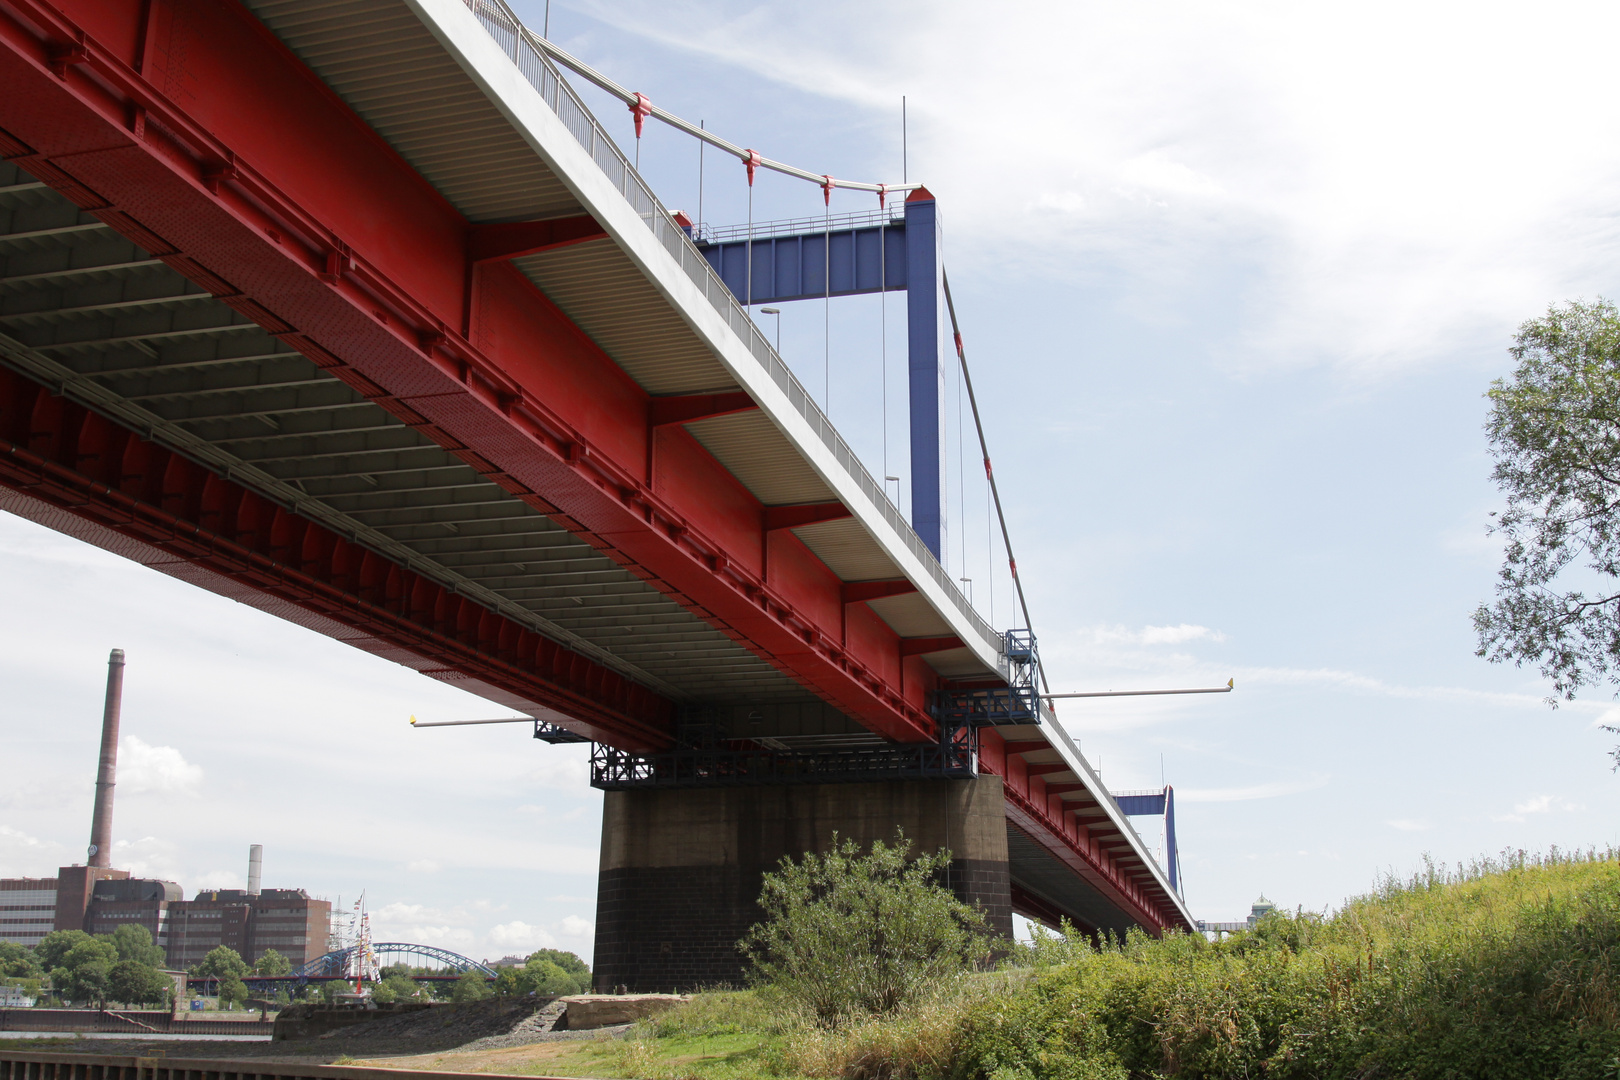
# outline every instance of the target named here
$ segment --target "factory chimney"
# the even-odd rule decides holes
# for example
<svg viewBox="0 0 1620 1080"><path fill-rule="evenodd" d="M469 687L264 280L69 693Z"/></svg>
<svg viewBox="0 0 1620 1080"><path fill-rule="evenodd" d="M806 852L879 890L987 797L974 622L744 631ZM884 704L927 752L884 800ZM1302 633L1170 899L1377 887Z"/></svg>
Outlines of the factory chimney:
<svg viewBox="0 0 1620 1080"><path fill-rule="evenodd" d="M246 890L249 895L256 896L261 893L262 844L251 844L249 852L249 856L247 886Z"/></svg>
<svg viewBox="0 0 1620 1080"><path fill-rule="evenodd" d="M104 710L99 764L94 801L91 841L88 850L88 867L109 867L112 842L112 818L125 653L122 649L112 649L110 655Z"/></svg>

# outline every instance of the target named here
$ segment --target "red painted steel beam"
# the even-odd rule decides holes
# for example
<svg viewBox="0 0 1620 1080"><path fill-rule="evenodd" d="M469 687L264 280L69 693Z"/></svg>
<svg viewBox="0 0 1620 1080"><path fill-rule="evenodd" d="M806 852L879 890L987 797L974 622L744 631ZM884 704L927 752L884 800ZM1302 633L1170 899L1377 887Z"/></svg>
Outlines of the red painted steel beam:
<svg viewBox="0 0 1620 1080"><path fill-rule="evenodd" d="M902 656L915 656L961 648L965 645L957 635L934 637L906 638L899 640L900 652Z"/></svg>
<svg viewBox="0 0 1620 1080"><path fill-rule="evenodd" d="M764 527L767 532L786 530L827 521L840 520L854 516L849 508L840 502L823 503L788 506L769 506L764 508Z"/></svg>
<svg viewBox="0 0 1620 1080"><path fill-rule="evenodd" d="M1028 776L1039 776L1072 771L1067 763L1059 762L1057 763L1031 763L1026 766L1026 772ZM1052 793L1050 786L1047 790L1048 794Z"/></svg>
<svg viewBox="0 0 1620 1080"><path fill-rule="evenodd" d="M1024 786L998 766L995 756L980 755L981 770L1003 775L1006 820L1029 836L1045 850L1150 933L1159 934L1176 927L1191 930L1173 904L1160 904L1123 869L1113 855L1091 835L1085 824L1068 812L1054 812L1051 798L1033 800Z"/></svg>
<svg viewBox="0 0 1620 1080"><path fill-rule="evenodd" d="M907 579L849 582L843 585L843 602L847 605L913 593L917 591L916 586Z"/></svg>
<svg viewBox="0 0 1620 1080"><path fill-rule="evenodd" d="M1049 750L1053 748L1051 743L1043 740L1034 740L1030 741L1010 741L1005 743L1004 749L1007 754L1018 754Z"/></svg>
<svg viewBox="0 0 1620 1080"><path fill-rule="evenodd" d="M473 225L468 229L467 258L473 264L514 258L581 243L606 238L607 233L594 218L587 214L573 217L538 221Z"/></svg>
<svg viewBox="0 0 1620 1080"><path fill-rule="evenodd" d="M650 399L648 422L653 428L689 423L705 419L758 409L758 405L746 392L654 397Z"/></svg>
<svg viewBox="0 0 1620 1080"><path fill-rule="evenodd" d="M565 727L620 747L652 749L668 745L674 710L673 703L586 656L570 650L222 477L16 374L0 368L0 486L21 493L32 504L66 512L60 515L29 513L59 529L235 599L254 604L253 593L275 602L257 605L373 652L456 680L471 679L514 708L542 707L570 717Z"/></svg>
<svg viewBox="0 0 1620 1080"><path fill-rule="evenodd" d="M927 700L938 679L922 661L896 663L899 637L879 620L845 620L840 580L792 537L765 530L765 508L683 430L648 425L649 396L509 263L468 261L468 222L243 7L197 0L0 0L0 152L386 409L878 734L906 742L934 738Z"/></svg>

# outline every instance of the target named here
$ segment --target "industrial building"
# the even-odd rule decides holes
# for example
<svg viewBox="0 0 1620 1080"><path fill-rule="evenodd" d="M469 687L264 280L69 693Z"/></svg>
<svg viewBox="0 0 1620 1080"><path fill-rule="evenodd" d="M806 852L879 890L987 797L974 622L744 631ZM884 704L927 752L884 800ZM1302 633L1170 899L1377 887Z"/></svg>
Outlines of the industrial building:
<svg viewBox="0 0 1620 1080"><path fill-rule="evenodd" d="M115 649L111 655L88 865L60 867L55 878L0 878L0 941L33 947L52 930L78 929L94 934L110 933L123 925L143 925L166 952L168 968L185 969L199 962L213 948L226 944L251 964L271 948L298 966L325 954L330 929L331 903L310 897L303 889L261 889L262 846L250 846L247 890L204 890L187 902L178 883L136 877L110 866L112 815L124 653Z"/></svg>

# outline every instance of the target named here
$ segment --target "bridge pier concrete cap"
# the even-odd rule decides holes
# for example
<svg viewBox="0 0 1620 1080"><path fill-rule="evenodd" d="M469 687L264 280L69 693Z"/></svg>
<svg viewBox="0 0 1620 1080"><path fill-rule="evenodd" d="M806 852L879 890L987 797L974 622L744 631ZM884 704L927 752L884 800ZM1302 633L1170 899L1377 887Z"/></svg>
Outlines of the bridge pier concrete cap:
<svg viewBox="0 0 1620 1080"><path fill-rule="evenodd" d="M605 792L595 946L595 979L599 991L623 986L634 992L681 991L722 984L743 984L746 964L735 945L762 916L758 902L764 873L784 858L828 850L835 834L866 847L874 840L892 840L899 826L919 853L948 848L953 854L948 883L958 897L985 910L993 934L1011 937L1011 905L1002 778L987 774L971 780L921 780L725 788L619 790Z"/></svg>

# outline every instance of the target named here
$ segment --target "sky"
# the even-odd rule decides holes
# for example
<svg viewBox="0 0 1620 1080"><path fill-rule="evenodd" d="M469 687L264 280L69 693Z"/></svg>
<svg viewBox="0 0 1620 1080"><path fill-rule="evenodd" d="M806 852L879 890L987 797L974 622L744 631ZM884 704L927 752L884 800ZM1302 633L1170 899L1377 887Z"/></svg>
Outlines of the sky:
<svg viewBox="0 0 1620 1080"><path fill-rule="evenodd" d="M1054 691L1237 684L1233 694L1063 703L1059 717L1115 791L1174 785L1188 906L1204 920L1240 919L1261 892L1283 907L1326 911L1429 858L1454 865L1510 849L1605 847L1620 842L1620 781L1607 754L1620 710L1603 689L1553 710L1541 676L1477 659L1470 612L1492 596L1501 551L1486 526L1500 503L1482 430L1489 381L1507 374L1514 328L1560 301L1612 295L1620 251L1620 127L1607 72L1620 10L1597 4L1004 3L784 4L555 0L549 26L558 44L659 104L771 157L838 178L924 182L940 202L946 261L1033 624ZM83 857L107 649L129 650L114 864L197 887L240 885L249 843L265 843L265 883L352 902L363 890L378 934L490 957L551 945L590 956L600 809L580 748L531 743L521 725L412 731L406 720L501 715L462 692L20 521L0 516L0 721L8 781L0 787L0 875L44 873ZM782 304L782 352L875 474L906 476L902 298ZM999 627L1019 624L1000 548L987 542L985 493L954 371L947 383L948 567ZM639 150L642 169L666 205L699 216L699 155L693 141L651 122ZM732 225L748 216L742 166L711 151L702 160L702 219ZM765 173L753 193L755 221L822 213L818 187ZM634 144L625 107L585 91L614 136ZM875 209L873 196L836 190L832 212ZM532 27L545 21L544 0L516 5Z"/></svg>

